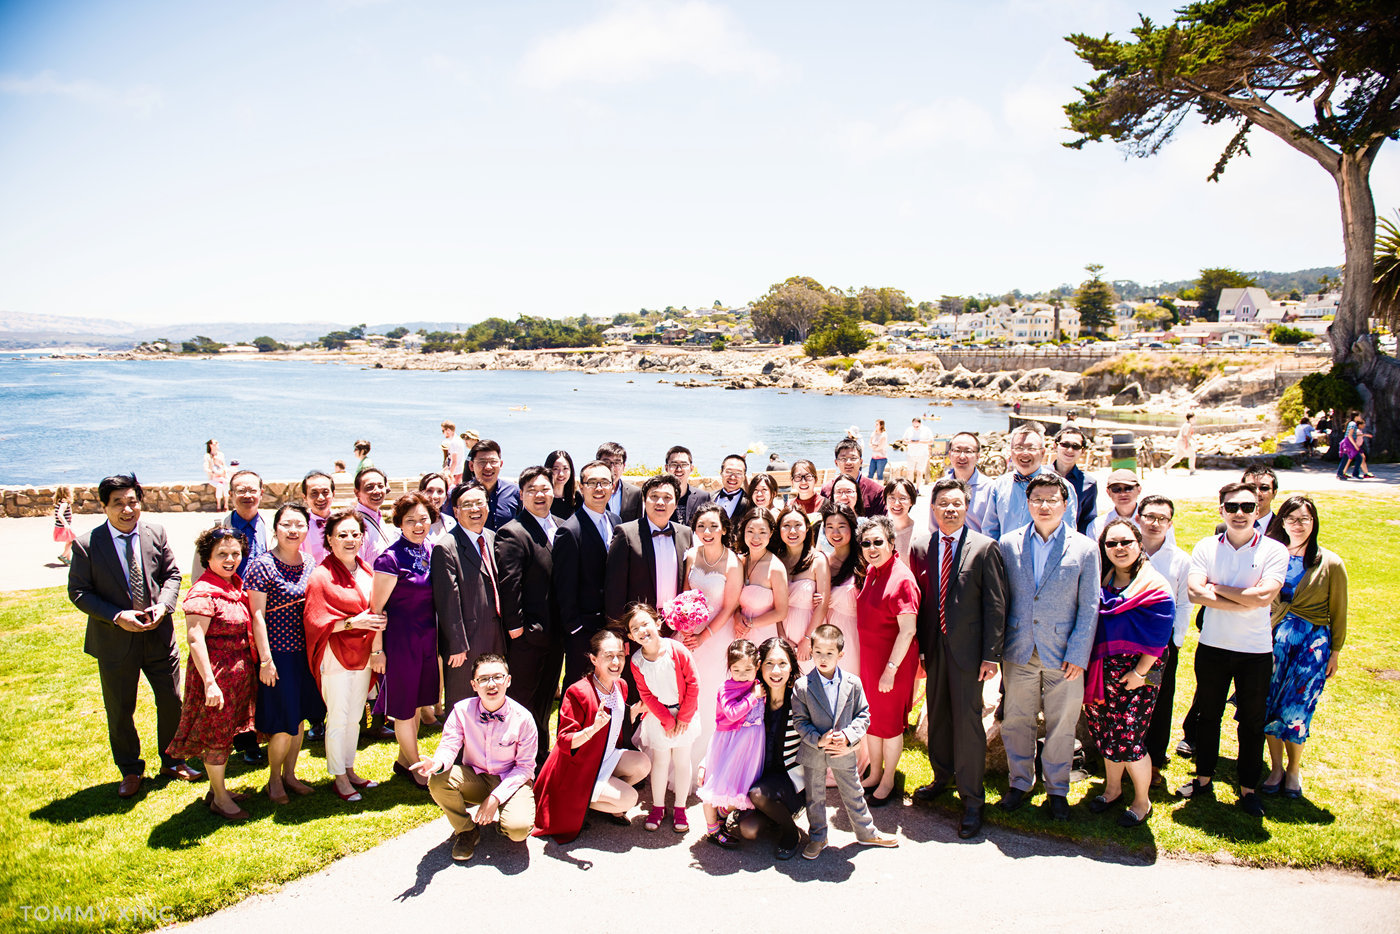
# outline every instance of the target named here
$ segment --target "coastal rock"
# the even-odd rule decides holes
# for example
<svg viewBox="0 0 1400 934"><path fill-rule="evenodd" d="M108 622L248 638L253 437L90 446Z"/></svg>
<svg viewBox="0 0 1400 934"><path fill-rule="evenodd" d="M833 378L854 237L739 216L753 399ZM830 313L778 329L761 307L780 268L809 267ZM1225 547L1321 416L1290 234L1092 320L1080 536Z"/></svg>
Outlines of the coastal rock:
<svg viewBox="0 0 1400 934"><path fill-rule="evenodd" d="M847 384L851 384L864 377L864 369L858 364L853 364L847 372L844 381Z"/></svg>
<svg viewBox="0 0 1400 934"><path fill-rule="evenodd" d="M1145 398L1145 394L1141 385L1137 382L1132 382L1127 385L1113 397L1112 404L1116 406L1128 405L1140 402Z"/></svg>
<svg viewBox="0 0 1400 934"><path fill-rule="evenodd" d="M863 378L866 386L894 387L905 386L910 383L906 372L883 366L876 366L865 372Z"/></svg>

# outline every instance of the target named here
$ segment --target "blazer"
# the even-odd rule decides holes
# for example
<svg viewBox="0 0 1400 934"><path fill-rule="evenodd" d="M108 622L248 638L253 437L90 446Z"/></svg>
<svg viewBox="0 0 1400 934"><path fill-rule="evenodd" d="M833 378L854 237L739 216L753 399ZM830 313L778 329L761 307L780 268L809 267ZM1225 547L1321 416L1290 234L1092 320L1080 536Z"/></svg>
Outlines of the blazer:
<svg viewBox="0 0 1400 934"><path fill-rule="evenodd" d="M808 674L795 682L792 698L792 711L793 723L801 739L798 760L804 767L826 768L828 756L816 746L823 734L838 729L845 735L850 747L846 755L854 755L869 726L869 709L859 677L841 669L835 712L831 710L821 680L820 672L814 667Z"/></svg>
<svg viewBox="0 0 1400 934"><path fill-rule="evenodd" d="M555 593L561 627L566 634L593 633L607 625L604 600L604 586L609 543L603 540L596 526L582 506L559 525L552 552ZM620 517L608 512L611 528L616 529L621 523Z"/></svg>
<svg viewBox="0 0 1400 934"><path fill-rule="evenodd" d="M695 515L698 510L712 501L712 493L689 484L685 494L677 500L675 519L688 526L692 523Z"/></svg>
<svg viewBox="0 0 1400 934"><path fill-rule="evenodd" d="M746 492L741 490L737 504L730 518L731 522L731 534L738 534L734 531L741 519L752 507L752 501ZM719 497L723 489L710 492L708 501L720 505L723 509L723 503ZM693 508L688 506L692 515L704 504L697 504Z"/></svg>
<svg viewBox="0 0 1400 934"><path fill-rule="evenodd" d="M127 658L138 640L153 640L175 652L173 614L181 587L181 574L165 532L161 526L138 520L138 538L145 586L150 605L163 604L167 610L159 623L149 631L136 633L122 628L113 621L120 611L133 609L126 576L108 522L78 536L74 544L68 580L68 595L71 602L88 617L83 651L103 662L115 663Z"/></svg>
<svg viewBox="0 0 1400 934"><path fill-rule="evenodd" d="M560 627L558 604L554 594L553 565L549 538L539 521L523 508L516 518L496 532L494 548L502 625L507 633L519 629L525 630L521 638L531 644L546 645L557 639Z"/></svg>
<svg viewBox="0 0 1400 934"><path fill-rule="evenodd" d="M620 509L618 513L624 523L636 520L642 517L643 507L643 500L640 487L623 480L621 486Z"/></svg>
<svg viewBox="0 0 1400 934"><path fill-rule="evenodd" d="M948 653L954 666L963 671L977 671L982 661L999 662L1002 657L1008 598L1008 581L1003 555L996 542L964 525L956 539L947 592L946 620ZM941 634L938 620L939 558L931 533L925 532L915 538L910 548L910 566L924 596L920 603L917 634L921 651L926 659L932 659Z"/></svg>
<svg viewBox="0 0 1400 934"><path fill-rule="evenodd" d="M1059 668L1065 660L1081 668L1087 667L1097 625L1101 580L1097 545L1063 524L1050 546L1042 582L1037 586L1029 537L1035 534L1033 523L1001 537L998 544L1006 564L1011 600L1005 635L1004 659L1016 664L1028 664L1033 651L1038 649L1041 662L1046 668Z"/></svg>
<svg viewBox="0 0 1400 934"><path fill-rule="evenodd" d="M445 657L468 652L473 657L488 653L504 654L506 643L505 633L496 611L496 600L489 575L481 560L480 554L462 526L457 525L430 550L430 578L438 629L440 651ZM486 528L482 533L487 547L494 551L495 533Z"/></svg>
<svg viewBox="0 0 1400 934"><path fill-rule="evenodd" d="M643 518L617 525L607 551L604 598L606 616L613 625L618 624L625 609L631 602L644 601L655 606L657 598L657 583L655 577L655 552L648 519ZM673 532L671 542L676 552L676 594L683 591L684 556L692 544L692 531L688 528L672 520L669 524Z"/></svg>

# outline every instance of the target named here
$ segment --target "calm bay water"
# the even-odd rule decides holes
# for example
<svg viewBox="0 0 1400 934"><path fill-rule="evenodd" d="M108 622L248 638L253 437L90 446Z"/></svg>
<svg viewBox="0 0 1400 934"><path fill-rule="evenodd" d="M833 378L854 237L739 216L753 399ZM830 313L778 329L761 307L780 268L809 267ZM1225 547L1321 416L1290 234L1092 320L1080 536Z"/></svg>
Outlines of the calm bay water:
<svg viewBox="0 0 1400 934"><path fill-rule="evenodd" d="M832 465L834 444L855 424L867 440L876 418L884 418L893 438L901 435L912 416L931 412L942 419L928 426L937 434L1006 428L1005 410L993 403L968 401L930 408L921 400L815 394L768 389L740 391L678 388L655 375L517 371L399 371L301 361L213 360L96 361L0 360L0 484L94 483L106 474L133 469L146 482L203 481L204 441L217 437L226 456L272 479L291 479L341 458L353 469L352 441L363 436L373 443L372 459L393 476L414 475L441 466L439 423L446 418L502 444L508 477L561 447L581 466L603 440L622 443L632 464L661 465L667 447L679 443L691 448L702 473L715 473L724 454L762 445L765 454L748 456L751 469L761 469L774 450L787 459L807 456L823 468Z"/></svg>

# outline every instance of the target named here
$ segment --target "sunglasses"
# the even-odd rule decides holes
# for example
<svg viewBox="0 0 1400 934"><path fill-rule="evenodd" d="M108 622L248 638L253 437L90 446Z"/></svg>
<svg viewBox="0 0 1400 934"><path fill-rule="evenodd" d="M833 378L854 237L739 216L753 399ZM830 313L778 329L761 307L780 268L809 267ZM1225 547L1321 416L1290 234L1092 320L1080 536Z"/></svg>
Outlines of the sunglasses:
<svg viewBox="0 0 1400 934"><path fill-rule="evenodd" d="M882 539L877 540L861 540L859 545L863 548L875 548L884 546L887 543Z"/></svg>
<svg viewBox="0 0 1400 934"><path fill-rule="evenodd" d="M1223 504L1223 507L1227 513L1232 514L1239 512L1247 514L1251 514L1255 512L1257 504L1253 502L1228 502Z"/></svg>
<svg viewBox="0 0 1400 934"><path fill-rule="evenodd" d="M1069 450L1078 451L1084 449L1084 444L1065 441L1062 441L1057 443L1059 447Z"/></svg>
<svg viewBox="0 0 1400 934"><path fill-rule="evenodd" d="M1128 548L1137 544L1134 539L1117 539L1110 541L1104 541L1105 548L1110 549Z"/></svg>
<svg viewBox="0 0 1400 934"><path fill-rule="evenodd" d="M1138 488L1136 484L1132 485L1120 484L1113 484L1108 487L1108 491L1112 494L1122 494L1129 493Z"/></svg>

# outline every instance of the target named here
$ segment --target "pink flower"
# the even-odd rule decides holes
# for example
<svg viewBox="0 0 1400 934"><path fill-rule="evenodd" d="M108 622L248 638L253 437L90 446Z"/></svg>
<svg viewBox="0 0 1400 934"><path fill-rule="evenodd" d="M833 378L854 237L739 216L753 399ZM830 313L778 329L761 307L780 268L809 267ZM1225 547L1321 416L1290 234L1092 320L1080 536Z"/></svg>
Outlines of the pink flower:
<svg viewBox="0 0 1400 934"><path fill-rule="evenodd" d="M691 634L699 632L710 623L711 613L703 592L696 590L687 590L679 594L673 599L660 608L660 613L665 623L677 632Z"/></svg>

